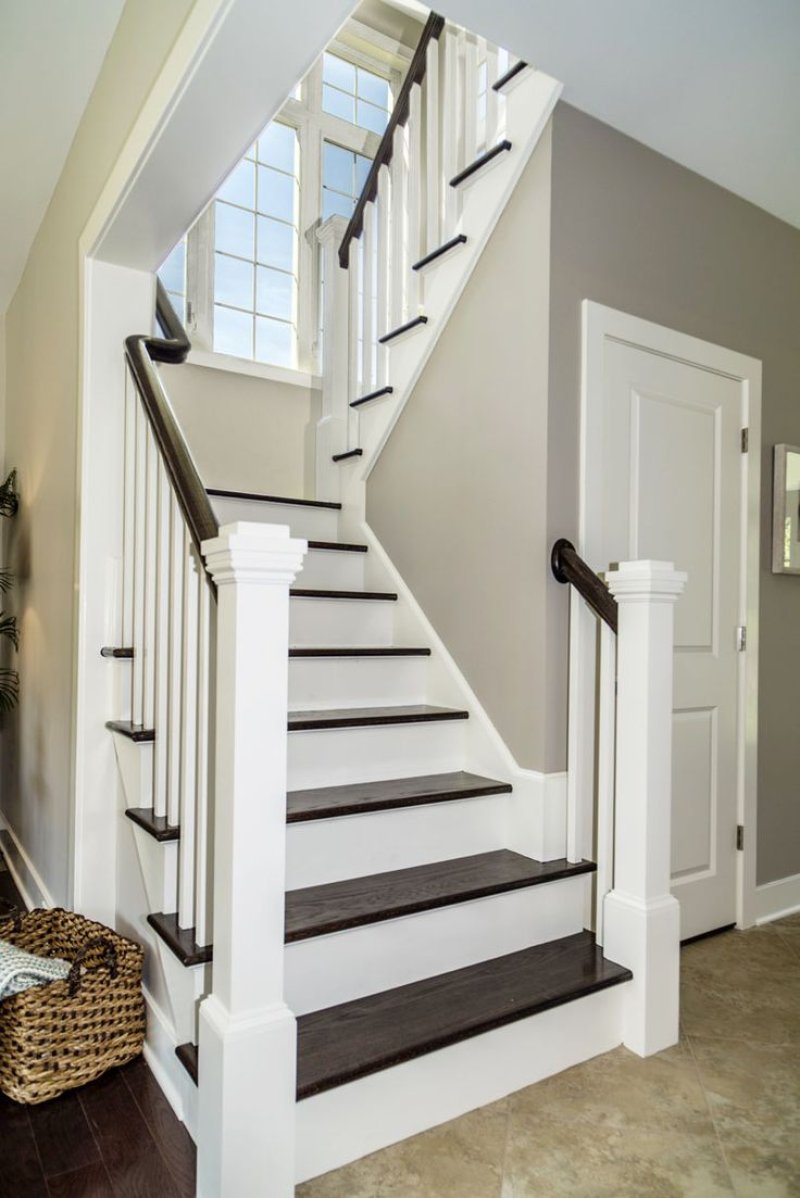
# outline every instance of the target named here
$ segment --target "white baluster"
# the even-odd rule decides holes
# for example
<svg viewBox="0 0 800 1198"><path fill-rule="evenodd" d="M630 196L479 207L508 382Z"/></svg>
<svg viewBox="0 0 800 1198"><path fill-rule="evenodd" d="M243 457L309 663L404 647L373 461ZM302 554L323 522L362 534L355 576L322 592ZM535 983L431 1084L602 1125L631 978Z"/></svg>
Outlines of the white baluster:
<svg viewBox="0 0 800 1198"><path fill-rule="evenodd" d="M321 417L317 424L316 453L317 469L316 473L317 493L330 498L336 496L340 483L340 475L331 455L346 451L350 394L349 365L350 360L348 274L339 264L338 251L347 227L347 221L342 215L330 216L318 229L317 236L323 257L325 282L324 293L324 355L325 367L322 384Z"/></svg>
<svg viewBox="0 0 800 1198"><path fill-rule="evenodd" d="M421 256L422 185L422 97L419 85L414 85L410 95L409 117L407 124L407 237L404 272L406 277L408 313L411 318L418 314L420 298L419 273L410 269Z"/></svg>
<svg viewBox="0 0 800 1198"><path fill-rule="evenodd" d="M214 948L213 991L200 1006L198 1142L198 1194L203 1198L251 1194L267 1186L270 1198L290 1198L294 1194L296 1038L295 1018L284 1002L284 946L289 588L302 562L306 542L290 539L286 527L236 523L222 528L218 537L202 546L208 567L218 586L216 674L216 779L214 901Z"/></svg>
<svg viewBox="0 0 800 1198"><path fill-rule="evenodd" d="M180 838L178 848L178 925L182 928L190 928L195 926L195 859L197 796L197 710L198 704L197 681L198 647L198 588L201 581L194 548L191 544L184 560L183 619L182 703L180 730L180 757L181 763Z"/></svg>
<svg viewBox="0 0 800 1198"><path fill-rule="evenodd" d="M213 788L210 776L210 748L212 728L211 689L212 642L214 633L212 625L211 590L205 570L202 566L199 587L198 631L197 724L197 801L195 861L196 896L195 941L201 945L211 944L213 939L213 884L213 808L212 804Z"/></svg>
<svg viewBox="0 0 800 1198"><path fill-rule="evenodd" d="M441 186L439 156L440 121L439 100L439 41L430 41L426 51L426 75L423 85L425 117L425 167L424 176L425 226L425 241L426 253L437 249L443 240L440 234L441 204Z"/></svg>
<svg viewBox="0 0 800 1198"><path fill-rule="evenodd" d="M567 859L572 862L578 862L592 854L591 814L593 809L595 725L594 707L595 685L594 671L587 677L587 657L579 650L582 645L596 643L596 619L574 586L570 588L570 612L568 686L567 801Z"/></svg>
<svg viewBox="0 0 800 1198"><path fill-rule="evenodd" d="M155 723L155 682L157 557L156 544L159 458L154 436L148 422L146 433L146 486L144 552L145 588L143 634L143 723L145 728L152 729Z"/></svg>
<svg viewBox="0 0 800 1198"><path fill-rule="evenodd" d="M122 646L131 647L134 642L134 619L133 615L134 601L135 519L136 471L136 410L139 405L138 395L129 371L126 366L125 377L125 415L124 482L123 549L123 583Z"/></svg>
<svg viewBox="0 0 800 1198"><path fill-rule="evenodd" d="M180 819L182 672L183 650L183 596L184 564L187 554L187 538L184 521L176 498L171 491L170 514L171 531L170 535L169 614L171 629L169 644L168 673L168 704L166 737L167 743L167 821L172 826L178 826Z"/></svg>
<svg viewBox="0 0 800 1198"><path fill-rule="evenodd" d="M375 205L377 222L377 270L376 299L377 303L376 340L390 331L390 319L389 300L390 290L389 267L391 221L390 198L390 184L389 167L382 165L379 174L377 200ZM378 361L380 365L381 358L379 353Z"/></svg>
<svg viewBox="0 0 800 1198"><path fill-rule="evenodd" d="M361 323L362 317L362 279L364 236L362 232L362 237L356 242L351 243L350 248L348 275L348 367L347 371L348 383L348 440L350 444L358 444L358 414L356 410L349 407L350 401L362 393L360 379L362 364L361 346L358 338L363 335Z"/></svg>
<svg viewBox="0 0 800 1198"><path fill-rule="evenodd" d="M493 89L493 85L499 77L498 60L498 48L490 43L486 45L486 103L485 126L485 146L488 150L498 141L499 98L498 93Z"/></svg>
<svg viewBox="0 0 800 1198"><path fill-rule="evenodd" d="M478 116L477 107L478 85L478 49L475 38L471 35L465 35L463 52L464 108L463 152L462 162L466 166L477 157L477 126Z"/></svg>
<svg viewBox="0 0 800 1198"><path fill-rule="evenodd" d="M459 110L463 103L463 97L459 91L459 80L457 34L451 27L446 26L440 39L442 48L443 66L440 92L441 136L442 153L441 158L442 242L448 240L455 231L458 207L458 196L456 190L450 186L450 181L460 170L458 151Z"/></svg>
<svg viewBox="0 0 800 1198"><path fill-rule="evenodd" d="M597 828L596 919L595 928L596 942L602 946L604 937L604 898L614 885L614 808L615 772L616 696L616 635L604 621L599 620L600 649L598 699L597 794Z"/></svg>
<svg viewBox="0 0 800 1198"><path fill-rule="evenodd" d="M605 897L604 926L605 956L632 969L633 979L626 991L623 1015L623 1043L641 1055L649 1055L673 1044L678 1040L680 911L678 901L670 894L673 649L674 603L685 587L686 575L675 571L670 562L639 561L623 563L607 574L606 581L618 604L616 777L614 890Z"/></svg>
<svg viewBox="0 0 800 1198"><path fill-rule="evenodd" d="M365 210L364 219L364 228L361 240L361 255L360 262L362 289L362 394L367 394L376 387L375 357L375 342L378 334L376 324L378 306L377 302L376 249L378 233L378 211L375 203L370 203Z"/></svg>
<svg viewBox="0 0 800 1198"><path fill-rule="evenodd" d="M393 142L393 154L390 166L391 186L391 256L389 282L390 292L390 327L395 328L404 323L406 316L405 300L406 296L407 189L407 126L398 126L395 130Z"/></svg>
<svg viewBox="0 0 800 1198"><path fill-rule="evenodd" d="M147 420L141 402L136 402L135 430L136 444L135 452L134 517L134 554L133 643L134 655L132 675L131 721L140 727L143 722L145 646L144 639L145 614L146 540L147 432Z"/></svg>
<svg viewBox="0 0 800 1198"><path fill-rule="evenodd" d="M169 649L172 627L169 606L170 536L171 499L169 480L159 457L157 473L157 508L155 549L156 565L156 642L155 665L155 707L154 780L153 809L156 816L165 816L167 811L167 779L169 724Z"/></svg>

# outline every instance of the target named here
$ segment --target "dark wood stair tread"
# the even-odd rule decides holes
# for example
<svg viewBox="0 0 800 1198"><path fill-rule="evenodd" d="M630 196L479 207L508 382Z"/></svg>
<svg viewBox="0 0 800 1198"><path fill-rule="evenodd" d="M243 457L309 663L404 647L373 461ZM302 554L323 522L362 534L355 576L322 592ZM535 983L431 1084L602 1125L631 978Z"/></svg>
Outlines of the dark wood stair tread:
<svg viewBox="0 0 800 1198"><path fill-rule="evenodd" d="M466 244L468 238L463 233L457 235L424 256L412 265L412 270L418 271L435 261L460 245Z"/></svg>
<svg viewBox="0 0 800 1198"><path fill-rule="evenodd" d="M341 510L341 503L292 497L284 497L259 493L228 490L216 488L206 488L207 494L212 497L218 497L266 502L270 503L337 510Z"/></svg>
<svg viewBox="0 0 800 1198"><path fill-rule="evenodd" d="M367 545L354 543L329 541L307 540L308 550L344 552L366 553L368 549Z"/></svg>
<svg viewBox="0 0 800 1198"><path fill-rule="evenodd" d="M630 971L604 958L591 933L583 932L347 1003L301 1016L298 1021L298 1063L297 1098L302 1099L379 1071L632 979Z"/></svg>
<svg viewBox="0 0 800 1198"><path fill-rule="evenodd" d="M373 601L397 601L397 593L387 592L358 591L316 588L300 588L294 587L290 589L290 597L299 598L330 599Z"/></svg>
<svg viewBox="0 0 800 1198"><path fill-rule="evenodd" d="M389 384L361 396L349 403L352 408L356 408L382 397L393 394L395 388Z"/></svg>
<svg viewBox="0 0 800 1198"><path fill-rule="evenodd" d="M110 730L121 734L138 743L147 742L152 742L155 738L155 730L146 728L141 725L134 724L130 721L113 721L106 721L106 728Z"/></svg>
<svg viewBox="0 0 800 1198"><path fill-rule="evenodd" d="M289 711L288 728L290 732L342 728L460 720L468 718L468 712L423 704L400 706L340 708L294 711Z"/></svg>
<svg viewBox="0 0 800 1198"><path fill-rule="evenodd" d="M459 771L448 773L291 791L287 794L287 822L292 823L422 805L468 798L509 793L512 788L510 784Z"/></svg>
<svg viewBox="0 0 800 1198"><path fill-rule="evenodd" d="M337 463L363 456L363 448L358 447L336 454L332 455L332 461Z"/></svg>
<svg viewBox="0 0 800 1198"><path fill-rule="evenodd" d="M124 647L106 646L100 649L101 657L116 659L132 659L134 655L134 651L132 647Z"/></svg>
<svg viewBox="0 0 800 1198"><path fill-rule="evenodd" d="M145 831L159 842L165 842L176 841L180 839L180 830L177 826L168 824L166 817L155 815L151 808L128 808L124 811L126 817Z"/></svg>
<svg viewBox="0 0 800 1198"><path fill-rule="evenodd" d="M429 318L425 315L419 315L381 336L378 340L380 345L386 344L398 337L418 327L426 325Z"/></svg>
<svg viewBox="0 0 800 1198"><path fill-rule="evenodd" d="M202 946L197 944L194 938L195 929L179 929L177 913L158 913L147 914L147 921L156 932L183 964L186 967L211 962L213 955L212 945Z"/></svg>
<svg viewBox="0 0 800 1198"><path fill-rule="evenodd" d="M520 60L506 71L505 73L492 84L492 89L497 92L502 91L504 87L529 66L525 60Z"/></svg>
<svg viewBox="0 0 800 1198"><path fill-rule="evenodd" d="M449 860L289 891L286 895L286 943L292 942L481 898L497 895L593 871L596 867L590 862L570 863L565 860L540 862L510 850L502 849Z"/></svg>
<svg viewBox="0 0 800 1198"><path fill-rule="evenodd" d="M500 154L511 150L512 144L508 139L504 139L482 154L450 180L450 186L455 188L486 166Z"/></svg>
<svg viewBox="0 0 800 1198"><path fill-rule="evenodd" d="M295 647L289 649L289 658L372 658L409 657L430 656L432 651L428 648L388 646L384 647Z"/></svg>
<svg viewBox="0 0 800 1198"><path fill-rule="evenodd" d="M198 1082L198 1047L192 1043L184 1043L176 1047L175 1054L195 1084Z"/></svg>

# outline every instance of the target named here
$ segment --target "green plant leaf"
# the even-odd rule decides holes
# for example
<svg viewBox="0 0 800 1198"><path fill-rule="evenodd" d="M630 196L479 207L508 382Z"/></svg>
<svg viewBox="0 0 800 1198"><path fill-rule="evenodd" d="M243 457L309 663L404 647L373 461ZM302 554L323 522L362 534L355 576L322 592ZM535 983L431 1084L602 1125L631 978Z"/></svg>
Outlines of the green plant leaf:
<svg viewBox="0 0 800 1198"><path fill-rule="evenodd" d="M17 474L16 469L12 469L5 481L0 487L0 515L11 517L16 514L19 506L19 498L16 490Z"/></svg>
<svg viewBox="0 0 800 1198"><path fill-rule="evenodd" d="M15 707L19 698L19 677L17 671L0 667L0 712L5 711L9 711Z"/></svg>
<svg viewBox="0 0 800 1198"><path fill-rule="evenodd" d="M7 616L0 610L0 636L3 636L11 640L15 647L18 648L19 634L16 622L16 617L12 616Z"/></svg>

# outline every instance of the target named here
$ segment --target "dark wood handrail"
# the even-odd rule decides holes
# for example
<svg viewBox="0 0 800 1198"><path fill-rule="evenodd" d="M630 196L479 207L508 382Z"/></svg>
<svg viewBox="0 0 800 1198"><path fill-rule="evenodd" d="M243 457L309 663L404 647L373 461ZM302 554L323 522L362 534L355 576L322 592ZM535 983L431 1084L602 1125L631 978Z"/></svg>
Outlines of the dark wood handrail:
<svg viewBox="0 0 800 1198"><path fill-rule="evenodd" d="M562 538L554 543L551 554L551 571L558 582L573 585L597 615L605 621L615 634L617 632L618 616L618 604L606 585L579 555L569 540Z"/></svg>
<svg viewBox="0 0 800 1198"><path fill-rule="evenodd" d="M349 250L351 241L362 234L365 208L377 195L379 173L382 166L390 163L392 158L394 132L397 127L405 124L409 114L411 92L414 84L421 83L425 76L427 47L432 40L438 40L445 25L445 19L431 11L405 77L376 154L339 248L339 261L342 268L347 269L349 262Z"/></svg>
<svg viewBox="0 0 800 1198"><path fill-rule="evenodd" d="M165 337L159 338L148 335L131 335L125 341L126 358L162 458L194 545L199 553L202 542L218 535L219 526L208 496L199 476L190 451L154 363L161 362L176 364L184 362L191 348L191 344L161 282L157 279L156 318Z"/></svg>

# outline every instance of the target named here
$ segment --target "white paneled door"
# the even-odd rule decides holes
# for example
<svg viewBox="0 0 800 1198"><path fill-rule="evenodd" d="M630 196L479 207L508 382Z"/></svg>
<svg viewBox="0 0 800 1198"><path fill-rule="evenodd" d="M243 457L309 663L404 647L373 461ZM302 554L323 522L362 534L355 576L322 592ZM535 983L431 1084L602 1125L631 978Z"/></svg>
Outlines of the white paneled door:
<svg viewBox="0 0 800 1198"><path fill-rule="evenodd" d="M741 431L747 422L747 390L741 378L714 369L685 353L692 340L660 329L665 337L602 337L602 352L595 355L595 378L585 377L584 414L586 469L584 481L585 553L598 571L617 561L650 559L671 561L689 576L686 589L675 610L672 837L671 853L673 892L680 901L682 939L729 924L737 919L737 825L740 807L740 748L741 710L740 627L746 607L744 559L746 555L746 473L743 468ZM664 352L671 336L683 343L678 354ZM640 331L656 328L636 321Z"/></svg>

